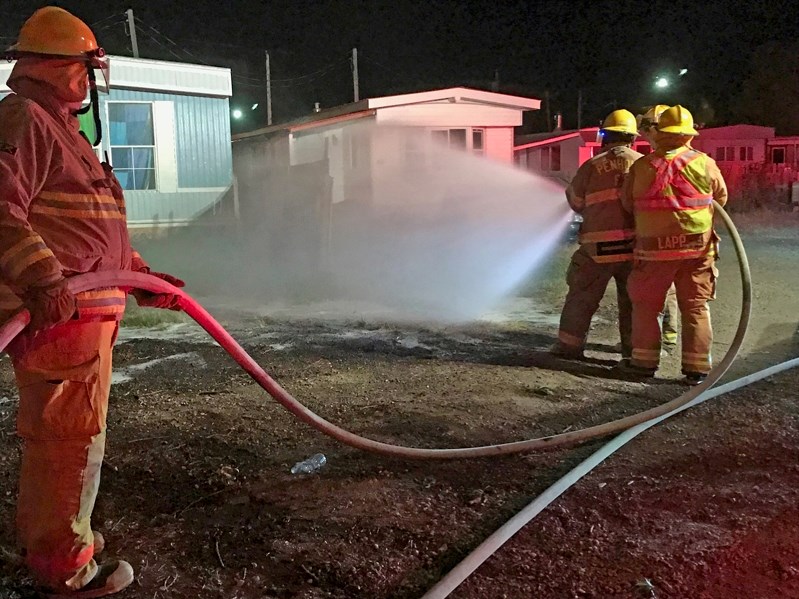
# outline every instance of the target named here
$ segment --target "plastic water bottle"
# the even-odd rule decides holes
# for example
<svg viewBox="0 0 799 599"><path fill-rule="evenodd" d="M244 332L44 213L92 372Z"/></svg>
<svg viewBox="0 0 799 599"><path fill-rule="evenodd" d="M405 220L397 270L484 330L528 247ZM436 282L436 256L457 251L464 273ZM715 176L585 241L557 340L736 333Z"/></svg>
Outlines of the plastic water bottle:
<svg viewBox="0 0 799 599"><path fill-rule="evenodd" d="M291 469L291 474L312 474L324 467L327 461L325 455L320 453L318 453L305 460L296 463Z"/></svg>

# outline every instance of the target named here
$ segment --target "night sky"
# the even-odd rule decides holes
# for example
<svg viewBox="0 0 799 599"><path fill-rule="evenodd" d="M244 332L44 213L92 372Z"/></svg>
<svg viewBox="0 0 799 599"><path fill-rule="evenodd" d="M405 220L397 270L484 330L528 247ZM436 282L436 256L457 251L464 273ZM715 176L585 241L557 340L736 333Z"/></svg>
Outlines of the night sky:
<svg viewBox="0 0 799 599"><path fill-rule="evenodd" d="M498 73L499 91L550 99L550 115L562 111L566 128L577 126L578 89L583 91L582 126L592 125L615 107L639 108L656 102L683 103L707 124L721 124L735 119L733 104L748 73L752 52L766 42L796 43L799 39L799 2L788 0L701 2L459 1L314 1L226 2L202 0L58 3L94 26L101 44L112 54L131 55L123 19L124 9L131 7L138 19L140 56L232 67L235 94L230 104L243 109L246 117L234 124L234 130L248 130L265 124L264 50L269 50L272 64L274 120L279 123L311 112L315 101L325 108L353 100L349 56L352 47L358 47L361 98L463 84L490 90ZM13 41L20 24L40 3L5 1L0 35L5 45ZM527 117L525 130L548 130L544 111ZM663 74L675 82L665 91L655 89L654 80ZM689 70L682 78L677 75L681 68Z"/></svg>

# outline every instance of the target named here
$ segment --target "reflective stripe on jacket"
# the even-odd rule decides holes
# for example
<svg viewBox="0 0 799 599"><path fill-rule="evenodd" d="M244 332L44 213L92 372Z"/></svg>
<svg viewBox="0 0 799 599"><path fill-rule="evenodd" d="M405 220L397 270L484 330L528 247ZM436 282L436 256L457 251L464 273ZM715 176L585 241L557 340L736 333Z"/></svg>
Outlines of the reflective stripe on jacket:
<svg viewBox="0 0 799 599"><path fill-rule="evenodd" d="M634 222L632 216L624 210L621 204L621 188L626 174L633 163L643 155L625 146L615 146L585 162L578 170L566 193L570 206L583 217L579 238L579 242L595 262L607 263L632 260L634 233Z"/></svg>
<svg viewBox="0 0 799 599"><path fill-rule="evenodd" d="M77 119L53 98L51 89L18 73L16 67L9 84L16 92L0 101L0 320L4 320L23 305L18 297L29 287L49 284L61 278L89 272L131 269L135 266L126 224L125 206L122 190L110 167L100 163L90 145L79 133ZM126 294L117 288L77 295L80 320L119 319L123 314Z"/></svg>
<svg viewBox="0 0 799 599"><path fill-rule="evenodd" d="M669 260L698 258L714 252L713 209L712 202L715 198L722 205L726 202L727 192L723 179L714 161L705 154L686 146L674 150L649 154L633 165L623 191L625 208L632 208L635 219L635 258L642 260Z"/></svg>

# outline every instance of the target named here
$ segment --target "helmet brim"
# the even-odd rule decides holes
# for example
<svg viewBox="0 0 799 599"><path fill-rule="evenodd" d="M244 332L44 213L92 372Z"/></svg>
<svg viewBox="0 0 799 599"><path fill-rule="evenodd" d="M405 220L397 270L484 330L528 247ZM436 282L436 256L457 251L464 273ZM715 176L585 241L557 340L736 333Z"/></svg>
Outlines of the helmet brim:
<svg viewBox="0 0 799 599"><path fill-rule="evenodd" d="M697 136L700 134L692 127L686 127L678 125L670 126L659 128L658 129L659 132L676 134L683 135L693 136Z"/></svg>

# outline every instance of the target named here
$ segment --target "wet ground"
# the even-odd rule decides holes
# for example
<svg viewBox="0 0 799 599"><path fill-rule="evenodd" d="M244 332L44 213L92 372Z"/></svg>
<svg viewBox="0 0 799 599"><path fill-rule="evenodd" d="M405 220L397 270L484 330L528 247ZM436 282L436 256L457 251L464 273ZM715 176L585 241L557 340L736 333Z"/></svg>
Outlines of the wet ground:
<svg viewBox="0 0 799 599"><path fill-rule="evenodd" d="M117 350L108 449L94 525L106 535L109 555L125 556L137 571L137 582L121 598L332 598L407 599L419 597L484 538L601 443L502 459L443 462L408 462L369 455L344 447L299 423L269 398L192 324L177 324L155 330L125 329ZM516 536L451 596L463 599L604 597L799 597L799 436L797 432L799 373L790 372L697 408L639 437L578 484ZM581 428L655 406L679 394L677 357L668 357L657 380L649 384L620 380L615 371L612 293L598 313L586 363L555 359L546 352L556 333L568 247L562 250L545 274L485 320L464 327L390 323L367 310L320 305L297 308L209 304L258 362L308 406L335 423L381 441L424 447L458 447L523 439ZM730 379L799 354L799 299L796 294L799 237L793 229L751 232L746 238L757 292L752 328ZM8 360L0 365L0 518L5 559L0 574L0 597L24 598L37 596L13 561L13 516L19 448L14 432L15 397ZM734 258L729 248L722 259L719 298L713 306L717 356L723 355L737 322L740 299ZM319 451L327 456L327 465L314 476L290 475L292 464Z"/></svg>

